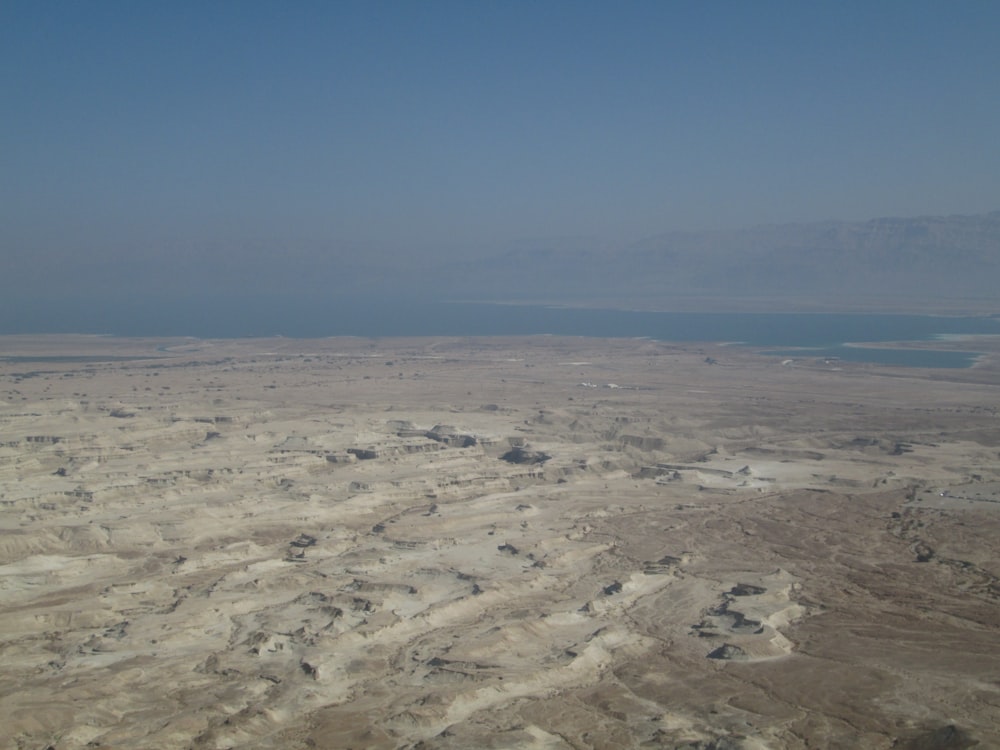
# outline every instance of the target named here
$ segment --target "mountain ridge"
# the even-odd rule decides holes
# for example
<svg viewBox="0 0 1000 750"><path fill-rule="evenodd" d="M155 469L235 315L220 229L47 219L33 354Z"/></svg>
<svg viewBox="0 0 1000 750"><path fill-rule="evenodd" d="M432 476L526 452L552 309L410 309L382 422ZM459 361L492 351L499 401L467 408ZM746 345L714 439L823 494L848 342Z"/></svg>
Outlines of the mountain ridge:
<svg viewBox="0 0 1000 750"><path fill-rule="evenodd" d="M811 300L818 306L870 304L882 298L894 305L911 297L913 309L956 302L958 298L975 301L978 306L995 304L1000 286L1000 210L985 214L967 215L877 218L860 222L832 221L755 226L744 229L661 233L633 243L596 250L546 246L543 241L463 264L451 269L452 286L516 301L520 298L552 301L598 299L631 300L653 305L691 299L805 302Z"/></svg>

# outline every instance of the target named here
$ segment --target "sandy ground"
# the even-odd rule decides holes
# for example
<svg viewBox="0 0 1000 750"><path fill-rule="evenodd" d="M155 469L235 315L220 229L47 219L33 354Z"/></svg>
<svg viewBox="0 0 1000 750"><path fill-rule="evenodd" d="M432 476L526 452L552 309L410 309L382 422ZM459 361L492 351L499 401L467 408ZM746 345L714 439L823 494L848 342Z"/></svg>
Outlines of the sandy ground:
<svg viewBox="0 0 1000 750"><path fill-rule="evenodd" d="M981 748L1000 746L1000 374L995 353L968 371L931 371L797 360L793 366L734 347L542 337L515 339L140 340L68 337L0 337L0 464L0 746L14 748L817 748Z"/></svg>

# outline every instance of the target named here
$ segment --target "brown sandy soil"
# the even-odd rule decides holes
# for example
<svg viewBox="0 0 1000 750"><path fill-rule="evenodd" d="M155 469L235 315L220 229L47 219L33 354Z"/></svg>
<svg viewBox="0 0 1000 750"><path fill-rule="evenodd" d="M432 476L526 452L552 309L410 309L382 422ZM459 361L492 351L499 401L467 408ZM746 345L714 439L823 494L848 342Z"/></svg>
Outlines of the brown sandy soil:
<svg viewBox="0 0 1000 750"><path fill-rule="evenodd" d="M0 382L0 745L12 748L857 748L986 748L1000 745L1000 379L994 354L969 371L929 371L804 361L792 366L733 347L541 337L517 339L138 340L80 337L3 337Z"/></svg>

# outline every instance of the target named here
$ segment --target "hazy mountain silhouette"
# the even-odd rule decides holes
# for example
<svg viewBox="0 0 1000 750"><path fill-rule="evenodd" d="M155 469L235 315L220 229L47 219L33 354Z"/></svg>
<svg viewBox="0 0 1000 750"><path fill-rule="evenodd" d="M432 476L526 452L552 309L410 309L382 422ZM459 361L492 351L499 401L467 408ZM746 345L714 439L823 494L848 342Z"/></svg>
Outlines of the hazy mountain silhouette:
<svg viewBox="0 0 1000 750"><path fill-rule="evenodd" d="M494 297L578 301L590 299L634 300L638 303L683 298L814 300L830 305L882 299L922 299L932 301L995 299L1000 288L1000 211L983 215L878 219L862 222L830 222L753 227L736 231L670 232L621 247L575 247L566 242L523 243L507 252L438 271L450 279L449 288Z"/></svg>

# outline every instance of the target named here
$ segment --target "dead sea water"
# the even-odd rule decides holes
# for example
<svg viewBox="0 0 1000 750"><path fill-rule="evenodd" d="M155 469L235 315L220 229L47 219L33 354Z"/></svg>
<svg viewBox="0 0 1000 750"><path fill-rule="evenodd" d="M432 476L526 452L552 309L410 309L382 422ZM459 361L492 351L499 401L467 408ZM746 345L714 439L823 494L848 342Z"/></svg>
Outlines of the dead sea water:
<svg viewBox="0 0 1000 750"><path fill-rule="evenodd" d="M360 337L553 335L622 338L640 337L679 342L725 342L763 348L769 355L785 357L817 357L915 367L960 368L972 365L977 352L928 349L880 348L872 344L908 341L926 342L950 336L1000 334L1000 319L993 317L961 317L887 314L803 313L682 313L529 305L331 298L319 300L282 296L251 296L240 298L155 300L150 298L98 302L65 300L59 305L6 304L0 311L0 332L8 334L57 333L99 333L123 336L190 336L200 338L238 338L280 336L295 338L354 336Z"/></svg>

